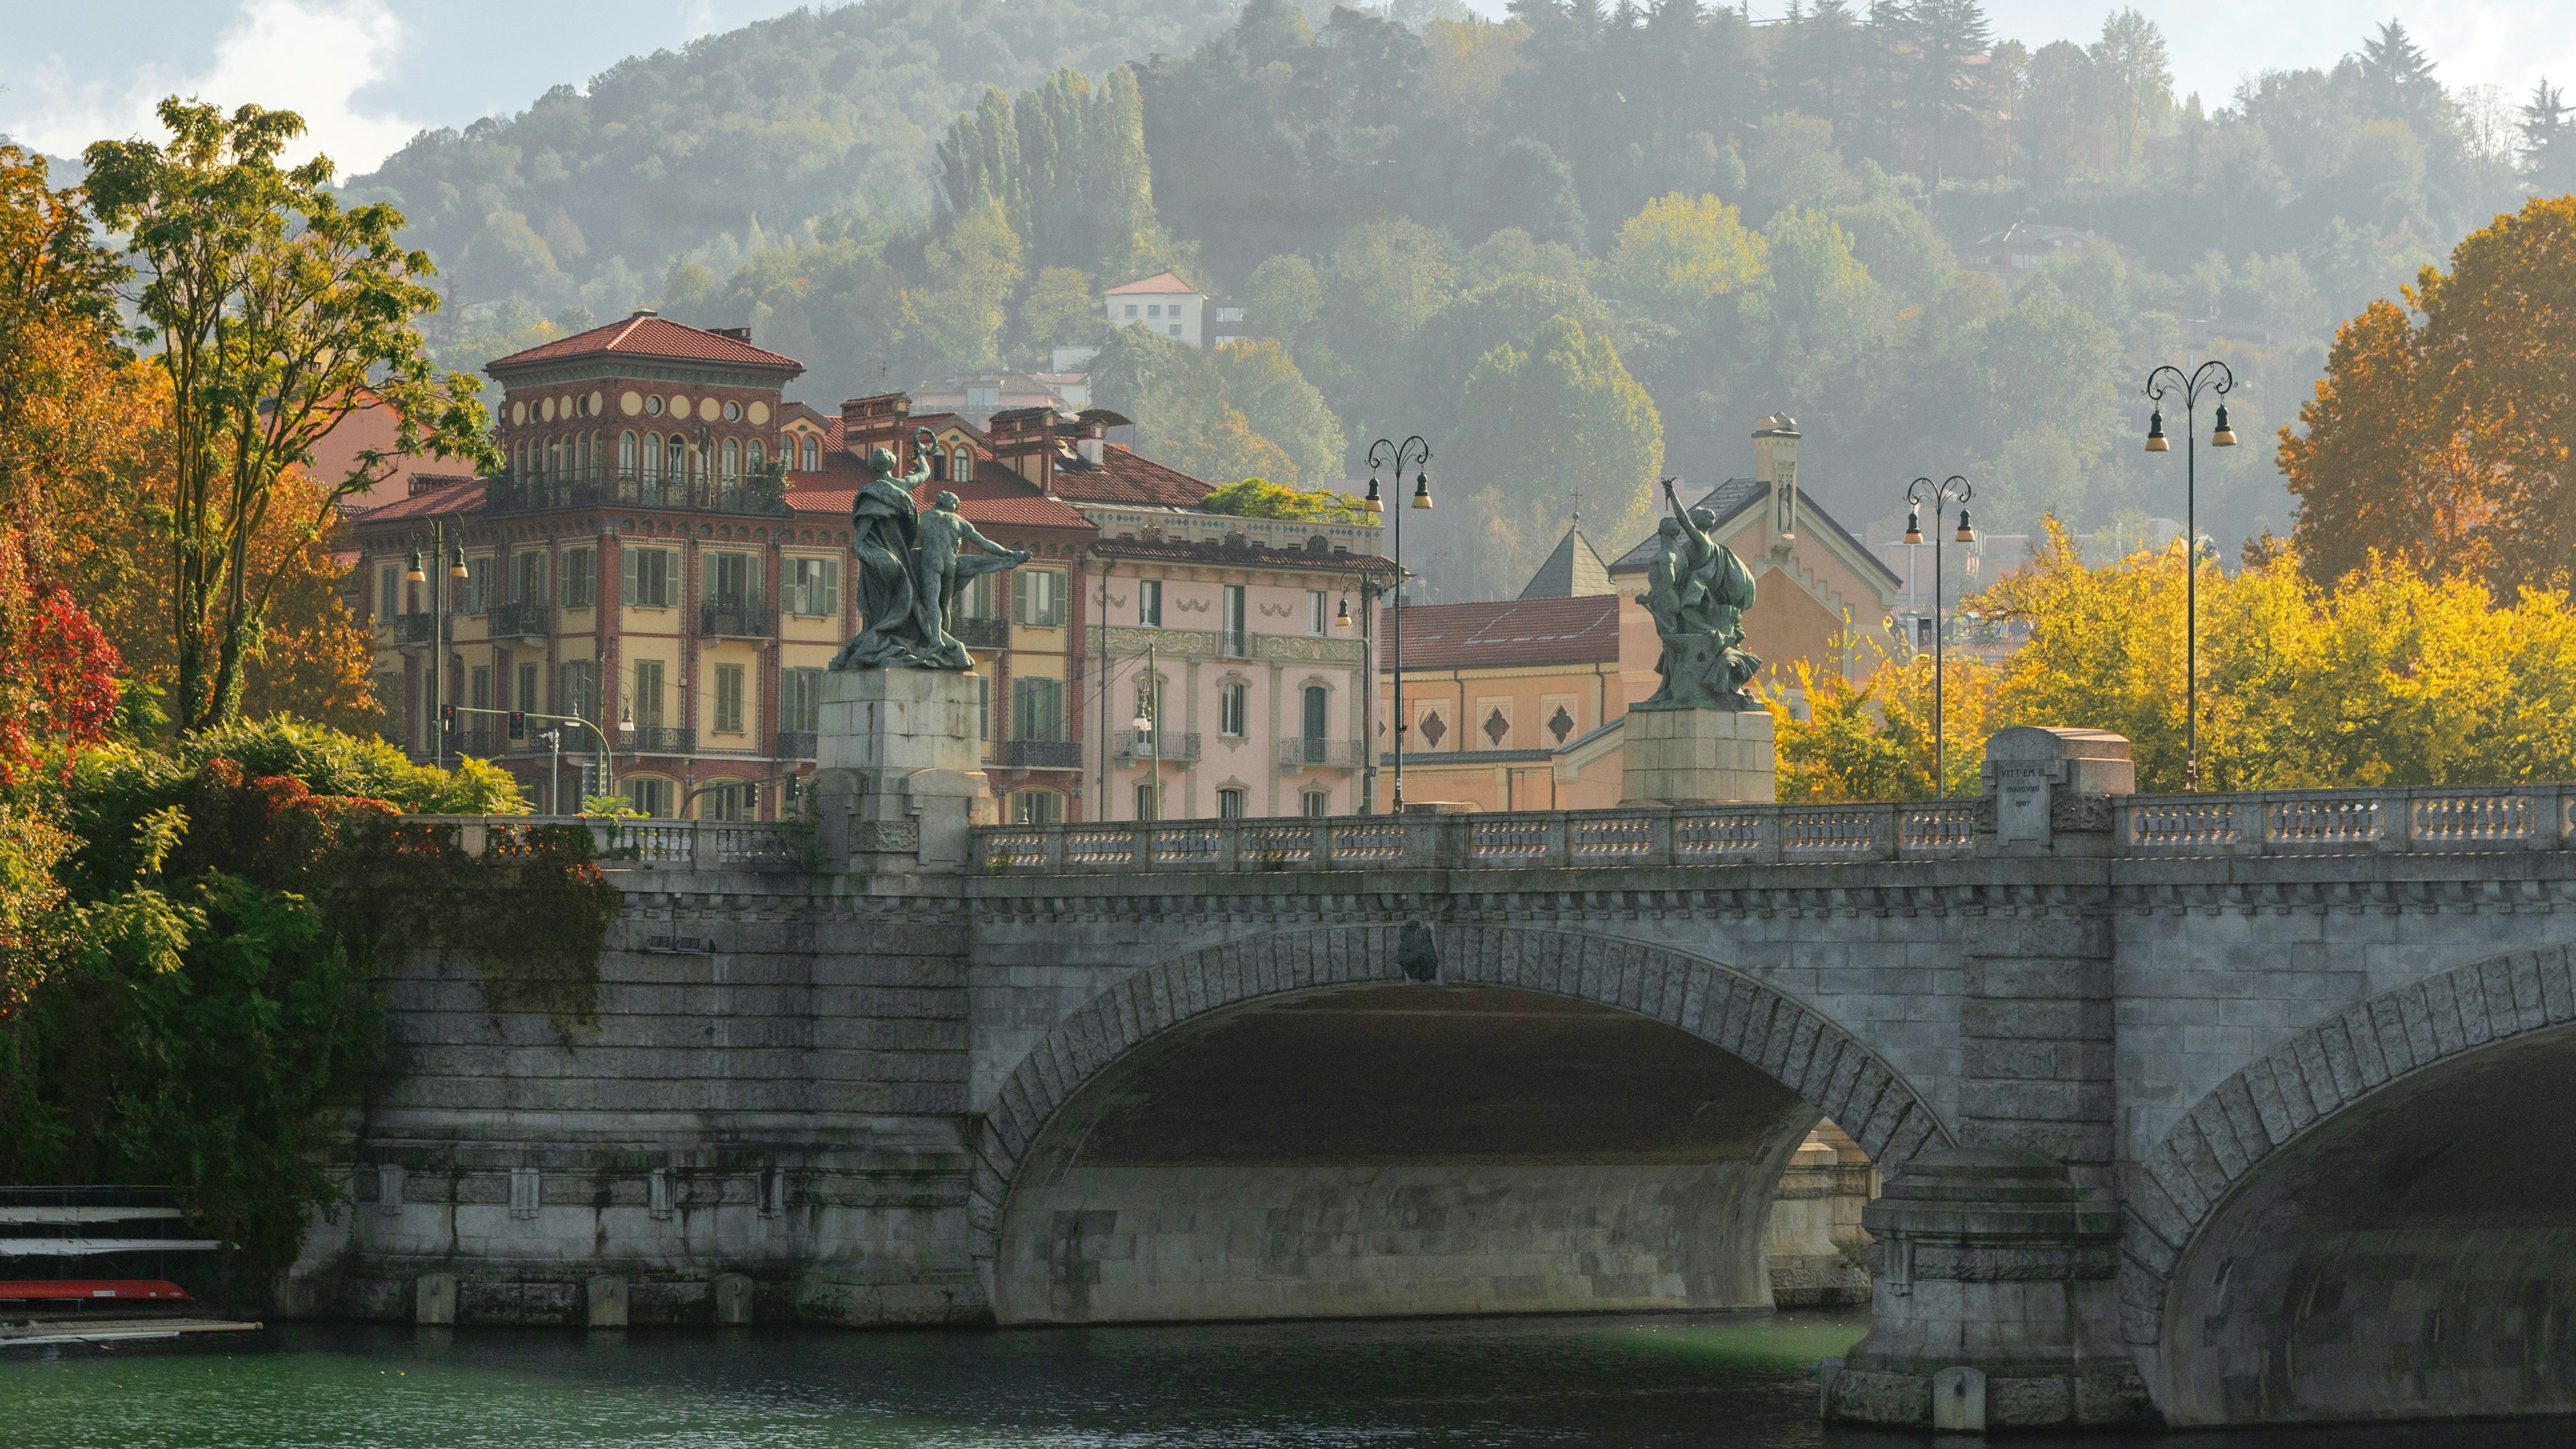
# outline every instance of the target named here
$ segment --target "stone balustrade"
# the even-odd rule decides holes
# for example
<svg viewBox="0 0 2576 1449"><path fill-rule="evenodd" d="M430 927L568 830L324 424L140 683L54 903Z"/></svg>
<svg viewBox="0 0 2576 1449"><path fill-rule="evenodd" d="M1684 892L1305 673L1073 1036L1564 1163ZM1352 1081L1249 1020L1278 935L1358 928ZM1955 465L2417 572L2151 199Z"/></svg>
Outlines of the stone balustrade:
<svg viewBox="0 0 2576 1449"><path fill-rule="evenodd" d="M407 815L404 824L434 830L472 857L513 838L525 838L534 828L567 826L589 830L603 870L642 867L667 870L806 870L809 851L790 826L781 823L575 817L468 815Z"/></svg>
<svg viewBox="0 0 2576 1449"><path fill-rule="evenodd" d="M1842 863L1953 858L1978 850L1978 800L1895 804L1739 805L1587 811L1140 822L978 828L971 869L986 874L1170 871L1329 870ZM2565 850L2576 844L2576 784L2507 787L2289 791L2103 798L2111 856L2152 858ZM803 870L811 851L782 823L517 816L410 816L406 820L453 831L457 844L478 855L494 834L550 823L592 830L606 868L634 865L667 870Z"/></svg>
<svg viewBox="0 0 2576 1449"><path fill-rule="evenodd" d="M1304 819L1121 823L986 828L976 831L976 867L988 874L1145 870L1366 869L1399 866L1478 869L1558 866L1836 863L1949 858L1977 850L1979 801L1895 804L1763 805ZM2113 856L2145 858L2561 850L2576 842L2576 786L2258 792L2160 797L2100 797Z"/></svg>

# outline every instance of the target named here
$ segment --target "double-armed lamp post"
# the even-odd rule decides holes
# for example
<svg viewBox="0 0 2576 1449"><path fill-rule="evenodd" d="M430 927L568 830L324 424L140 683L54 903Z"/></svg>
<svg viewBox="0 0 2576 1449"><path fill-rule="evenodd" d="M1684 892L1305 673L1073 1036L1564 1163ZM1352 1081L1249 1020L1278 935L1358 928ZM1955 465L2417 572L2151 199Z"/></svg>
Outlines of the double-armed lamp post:
<svg viewBox="0 0 2576 1449"><path fill-rule="evenodd" d="M1976 540L1966 505L1973 494L1970 482L1956 474L1937 484L1929 477L1917 477L1907 488L1909 511L1905 541L1910 547L1925 542L1919 513L1928 502L1935 513L1932 543L1935 550L1933 629L1935 676L1934 724L1935 742L1934 781L1936 798L1946 797L1944 644L1941 614L1942 584L1940 512L1947 501L1960 505L1953 540L1961 544L1973 544Z"/></svg>
<svg viewBox="0 0 2576 1449"><path fill-rule="evenodd" d="M445 716L441 710L444 656L446 651L446 620L449 588L469 577L461 545L445 545L442 520L433 519L427 553L430 562L444 554L448 557L447 580L433 592L433 621L426 689L429 707L428 715L434 766L445 768ZM427 583L424 556L416 537L405 579L410 585Z"/></svg>
<svg viewBox="0 0 2576 1449"><path fill-rule="evenodd" d="M2198 556L2196 521L2196 402L2204 391L2221 398L2233 389L2232 371L2221 361L2212 358L2187 375L2171 364L2153 368L2143 391L2156 404L2144 450L2157 454L2171 451L2160 403L2171 392L2179 390L2186 409L2186 509L2185 530L2186 598L2186 754L2183 786L2188 792L2198 789L2196 631L2196 588ZM2212 447L2233 447L2236 442L2224 403L2217 405Z"/></svg>
<svg viewBox="0 0 2576 1449"><path fill-rule="evenodd" d="M1395 486L1400 489L1408 465L1416 472L1415 485L1410 507L1428 511L1434 504L1427 485L1427 465L1432 456L1426 440L1415 434L1399 444L1384 438L1373 441L1367 454L1371 473L1365 507L1372 513L1385 513L1378 472L1391 465ZM1403 753L1407 723L1403 710L1402 590L1405 578L1402 546L1401 511L1396 512L1393 528L1395 578L1391 622L1393 651L1394 777L1391 803L1394 813L1403 813ZM1373 740L1366 748L1374 750Z"/></svg>

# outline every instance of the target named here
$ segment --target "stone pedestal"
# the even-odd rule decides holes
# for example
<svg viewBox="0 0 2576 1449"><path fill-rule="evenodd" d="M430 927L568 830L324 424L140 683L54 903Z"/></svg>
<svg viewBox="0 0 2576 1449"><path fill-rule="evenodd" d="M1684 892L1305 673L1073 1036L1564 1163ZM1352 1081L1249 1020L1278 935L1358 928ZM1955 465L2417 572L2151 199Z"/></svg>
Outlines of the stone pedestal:
<svg viewBox="0 0 2576 1449"><path fill-rule="evenodd" d="M1772 717L1766 710L1630 709L1623 724L1623 804L1776 801L1776 763Z"/></svg>
<svg viewBox="0 0 2576 1449"><path fill-rule="evenodd" d="M995 823L998 812L983 773L977 679L967 672L896 668L826 672L818 726L816 787L825 855L852 871L873 874L959 871L968 863L971 825Z"/></svg>
<svg viewBox="0 0 2576 1449"><path fill-rule="evenodd" d="M1935 1150L1907 1162L1865 1212L1874 1289L1871 1332L1842 1359L1822 1365L1822 1407L1826 1419L1901 1429L2101 1428L2143 1422L2151 1414L2143 1380L2118 1330L2115 1284L2119 1269L2119 1213L2106 1196L2079 1188L2062 1165L2040 1152L2009 1148Z"/></svg>

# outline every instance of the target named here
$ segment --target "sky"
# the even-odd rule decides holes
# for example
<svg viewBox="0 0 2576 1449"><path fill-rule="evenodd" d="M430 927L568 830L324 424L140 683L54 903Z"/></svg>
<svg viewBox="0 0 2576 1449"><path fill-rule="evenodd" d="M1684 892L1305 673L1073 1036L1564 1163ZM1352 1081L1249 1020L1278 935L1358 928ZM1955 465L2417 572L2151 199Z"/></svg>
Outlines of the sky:
<svg viewBox="0 0 2576 1449"><path fill-rule="evenodd" d="M460 127L486 114L519 110L554 84L580 84L624 56L666 48L799 7L776 0L70 0L0 0L8 44L0 49L0 135L66 157L97 138L146 134L155 100L177 92L232 105L246 99L303 113L313 140L348 175L368 170L422 127ZM2576 0L2135 0L2165 33L2180 93L2197 91L2214 110L2243 78L2263 69L2329 66L2385 18L2402 19L2448 85L2499 85L2517 103L2543 74L2576 86ZM2092 40L2111 7L2105 0L1986 0L1995 33L2035 47L2056 39ZM1749 0L1756 21L1784 13L1788 0ZM1480 10L1499 15L1501 0L1470 0Z"/></svg>

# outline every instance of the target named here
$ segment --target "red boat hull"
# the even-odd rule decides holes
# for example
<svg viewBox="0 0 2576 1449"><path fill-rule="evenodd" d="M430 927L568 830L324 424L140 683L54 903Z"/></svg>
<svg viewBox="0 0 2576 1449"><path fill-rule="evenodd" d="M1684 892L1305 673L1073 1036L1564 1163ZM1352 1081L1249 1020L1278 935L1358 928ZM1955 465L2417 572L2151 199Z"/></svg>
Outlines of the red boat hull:
<svg viewBox="0 0 2576 1449"><path fill-rule="evenodd" d="M121 1301L186 1299L186 1293L174 1283L160 1280L36 1280L32 1281L0 1281L0 1301L59 1300L112 1300Z"/></svg>

